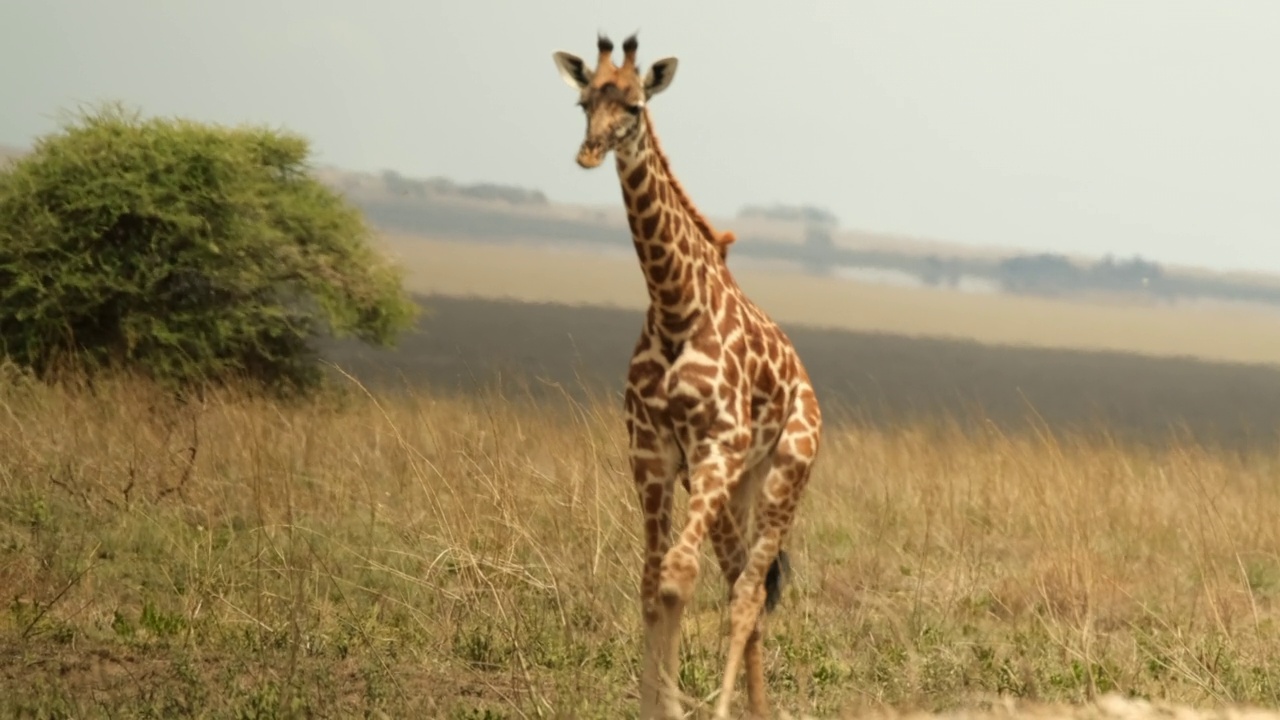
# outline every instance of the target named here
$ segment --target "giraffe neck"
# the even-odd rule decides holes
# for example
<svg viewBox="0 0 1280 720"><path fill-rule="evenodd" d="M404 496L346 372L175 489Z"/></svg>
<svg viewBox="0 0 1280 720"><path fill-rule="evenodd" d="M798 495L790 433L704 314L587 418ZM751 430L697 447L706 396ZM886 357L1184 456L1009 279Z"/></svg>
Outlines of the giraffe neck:
<svg viewBox="0 0 1280 720"><path fill-rule="evenodd" d="M646 108L639 132L634 139L616 148L617 169L634 244L660 332L675 340L685 337L710 309L707 281L709 275L721 273L723 258L716 234L679 185L657 141Z"/></svg>

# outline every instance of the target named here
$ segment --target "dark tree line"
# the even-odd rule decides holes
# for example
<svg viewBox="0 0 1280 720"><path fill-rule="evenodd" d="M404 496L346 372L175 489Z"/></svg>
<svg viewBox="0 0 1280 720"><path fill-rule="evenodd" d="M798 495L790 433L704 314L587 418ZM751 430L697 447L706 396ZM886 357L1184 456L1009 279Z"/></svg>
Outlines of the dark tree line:
<svg viewBox="0 0 1280 720"><path fill-rule="evenodd" d="M1085 291L1134 292L1151 292L1153 284L1158 288L1164 275L1161 265L1136 256L1132 259L1119 261L1110 256L1091 264L1076 264L1063 255L1043 253L1031 255L1019 255L1001 261L996 268L996 279L1005 292L1027 294L1059 295Z"/></svg>
<svg viewBox="0 0 1280 720"><path fill-rule="evenodd" d="M539 190L532 190L514 186L491 183L481 183L466 185L456 183L446 178L431 178L423 180L407 178L392 170L384 170L381 176L385 189L390 193L401 196L424 199L429 196L442 197L452 196L491 201L500 201L516 205L548 205L548 200L545 194Z"/></svg>

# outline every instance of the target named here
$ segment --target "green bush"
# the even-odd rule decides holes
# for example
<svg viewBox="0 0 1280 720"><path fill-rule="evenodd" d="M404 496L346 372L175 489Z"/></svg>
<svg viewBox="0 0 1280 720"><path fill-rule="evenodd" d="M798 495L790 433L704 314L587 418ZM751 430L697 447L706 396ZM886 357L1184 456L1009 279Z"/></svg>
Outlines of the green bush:
<svg viewBox="0 0 1280 720"><path fill-rule="evenodd" d="M402 290L399 270L379 257L368 242L372 235L361 214L307 172L308 142L298 136L262 128L213 126L180 119L145 119L112 105L76 116L57 133L40 139L31 153L0 172L0 353L43 376L71 364L89 372L116 367L182 386L240 378L277 390L313 389L323 375L314 339L353 336L369 344L392 345L398 332L411 324L417 309Z"/></svg>

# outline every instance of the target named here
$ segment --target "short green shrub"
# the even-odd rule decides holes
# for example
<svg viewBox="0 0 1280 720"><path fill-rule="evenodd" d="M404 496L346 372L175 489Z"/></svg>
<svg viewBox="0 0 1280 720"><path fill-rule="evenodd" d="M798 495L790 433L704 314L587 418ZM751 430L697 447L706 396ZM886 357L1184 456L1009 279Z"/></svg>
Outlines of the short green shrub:
<svg viewBox="0 0 1280 720"><path fill-rule="evenodd" d="M0 352L42 376L71 365L82 371L119 367L168 384L188 385L239 378L277 390L312 389L323 375L312 341L322 336L353 336L372 344L389 345L417 312L402 288L400 270L387 262L368 243L371 233L360 213L307 172L308 142L299 136L263 128L214 126L181 119L144 119L113 104L74 117L61 131L38 140L33 152L0 172Z"/></svg>

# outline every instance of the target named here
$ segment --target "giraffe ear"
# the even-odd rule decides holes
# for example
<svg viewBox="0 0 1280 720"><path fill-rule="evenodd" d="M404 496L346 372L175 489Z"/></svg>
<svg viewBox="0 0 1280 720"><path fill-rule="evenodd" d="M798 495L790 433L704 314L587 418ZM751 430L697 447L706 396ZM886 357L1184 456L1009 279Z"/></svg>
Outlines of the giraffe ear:
<svg viewBox="0 0 1280 720"><path fill-rule="evenodd" d="M678 63L676 57L668 57L656 61L651 65L644 78L644 89L646 98L650 98L666 89L673 80Z"/></svg>
<svg viewBox="0 0 1280 720"><path fill-rule="evenodd" d="M553 59L562 78L568 85L576 90L583 90L590 82L585 63L580 57L563 51L553 53Z"/></svg>

